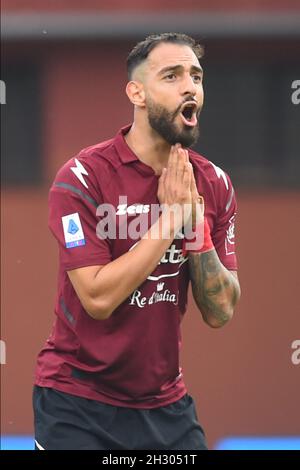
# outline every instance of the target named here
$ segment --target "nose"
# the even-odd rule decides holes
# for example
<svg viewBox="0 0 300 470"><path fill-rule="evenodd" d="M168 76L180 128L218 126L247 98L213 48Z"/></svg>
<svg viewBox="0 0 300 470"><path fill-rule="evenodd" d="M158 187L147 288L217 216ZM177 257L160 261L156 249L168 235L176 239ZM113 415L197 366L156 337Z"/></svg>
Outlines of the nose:
<svg viewBox="0 0 300 470"><path fill-rule="evenodd" d="M189 73L184 75L182 87L182 95L190 95L195 96L197 92L197 86L194 81L193 77L192 77Z"/></svg>

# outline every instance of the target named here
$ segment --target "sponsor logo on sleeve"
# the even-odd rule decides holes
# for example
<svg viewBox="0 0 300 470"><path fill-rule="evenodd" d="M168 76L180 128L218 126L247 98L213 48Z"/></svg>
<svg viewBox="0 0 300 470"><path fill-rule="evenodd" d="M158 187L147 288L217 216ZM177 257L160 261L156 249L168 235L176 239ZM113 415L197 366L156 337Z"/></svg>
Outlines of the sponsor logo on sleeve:
<svg viewBox="0 0 300 470"><path fill-rule="evenodd" d="M80 218L78 213L74 213L62 217L62 221L66 248L72 248L85 245L85 240Z"/></svg>
<svg viewBox="0 0 300 470"><path fill-rule="evenodd" d="M226 255L234 254L235 252L235 215L234 215L230 218L229 222L229 226L226 232L225 245Z"/></svg>

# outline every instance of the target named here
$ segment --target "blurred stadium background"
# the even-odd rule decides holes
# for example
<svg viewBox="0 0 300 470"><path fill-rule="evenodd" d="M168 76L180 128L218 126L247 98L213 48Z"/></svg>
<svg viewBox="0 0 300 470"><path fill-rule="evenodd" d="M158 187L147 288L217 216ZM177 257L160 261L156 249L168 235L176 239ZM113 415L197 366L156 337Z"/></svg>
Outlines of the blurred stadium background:
<svg viewBox="0 0 300 470"><path fill-rule="evenodd" d="M150 32L178 31L193 35L206 46L206 56L204 60L206 101L201 120L201 138L198 151L230 173L236 189L239 203L238 246L242 299L232 323L220 331L211 330L202 323L191 301L184 325L183 368L189 391L196 399L199 417L205 428L210 448L274 448L300 447L299 393L300 383L300 365L292 361L292 343L300 338L299 275L300 191L299 185L300 149L300 105L292 102L292 83L300 78L300 0L184 0L126 0L48 0L2 0L2 62L1 79L6 85L6 104L1 104L2 243L1 396L1 448L32 448L32 421L31 394L36 355L50 332L56 283L56 245L47 228L47 192L57 169L81 148L113 136L120 127L131 121L132 111L124 92L126 80L125 61L130 48ZM17 441L18 435L25 436L25 440Z"/></svg>

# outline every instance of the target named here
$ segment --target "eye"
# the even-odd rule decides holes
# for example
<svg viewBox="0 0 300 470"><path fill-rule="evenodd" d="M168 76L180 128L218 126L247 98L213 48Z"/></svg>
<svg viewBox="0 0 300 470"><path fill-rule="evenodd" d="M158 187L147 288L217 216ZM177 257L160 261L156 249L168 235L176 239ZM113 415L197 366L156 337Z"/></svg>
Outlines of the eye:
<svg viewBox="0 0 300 470"><path fill-rule="evenodd" d="M193 78L194 82L199 83L203 82L202 81L202 75L193 75Z"/></svg>
<svg viewBox="0 0 300 470"><path fill-rule="evenodd" d="M170 73L164 77L167 81L172 81L176 79L176 74L174 73Z"/></svg>

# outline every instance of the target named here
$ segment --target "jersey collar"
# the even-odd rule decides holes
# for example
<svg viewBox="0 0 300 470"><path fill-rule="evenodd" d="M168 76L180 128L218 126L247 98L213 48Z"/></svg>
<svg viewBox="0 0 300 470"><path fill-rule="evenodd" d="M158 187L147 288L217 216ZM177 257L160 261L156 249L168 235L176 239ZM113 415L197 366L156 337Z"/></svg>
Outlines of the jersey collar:
<svg viewBox="0 0 300 470"><path fill-rule="evenodd" d="M126 142L124 137L128 132L133 124L130 124L120 129L115 138L115 147L119 155L120 160L125 164L130 162L139 160L137 156L135 154L129 147Z"/></svg>

